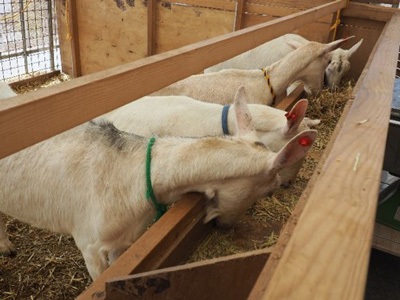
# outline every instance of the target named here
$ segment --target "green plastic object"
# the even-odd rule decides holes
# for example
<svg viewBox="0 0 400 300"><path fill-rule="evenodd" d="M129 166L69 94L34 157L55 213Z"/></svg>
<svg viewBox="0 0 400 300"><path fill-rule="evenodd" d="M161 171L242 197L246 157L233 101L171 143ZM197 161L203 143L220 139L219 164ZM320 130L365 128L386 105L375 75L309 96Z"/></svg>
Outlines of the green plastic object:
<svg viewBox="0 0 400 300"><path fill-rule="evenodd" d="M400 190L397 190L389 199L378 205L377 214L376 218L377 222L381 223L398 231L400 231Z"/></svg>

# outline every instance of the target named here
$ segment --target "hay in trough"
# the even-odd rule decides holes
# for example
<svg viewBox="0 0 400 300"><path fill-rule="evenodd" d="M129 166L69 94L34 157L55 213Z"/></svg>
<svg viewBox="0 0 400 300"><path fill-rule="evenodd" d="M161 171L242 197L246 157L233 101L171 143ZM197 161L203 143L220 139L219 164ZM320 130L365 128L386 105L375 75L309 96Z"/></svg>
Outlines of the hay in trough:
<svg viewBox="0 0 400 300"><path fill-rule="evenodd" d="M81 253L76 247L71 237L52 233L32 227L8 217L0 215L5 222L8 235L17 248L18 254L15 258L0 257L0 299L74 299L92 282L87 272ZM317 97L310 99L310 107L306 116L313 118L319 118L323 122L317 128L320 136L314 145L299 174L294 185L287 189L278 189L273 196L257 201L235 225L231 230L225 231L215 229L202 243L188 261L198 261L272 246L276 243L281 228L289 217L314 170L325 147L336 125L344 106L349 98L352 91L352 85L349 83L334 94L324 91ZM29 83L24 86L18 86L14 89L19 93L45 86L56 84L65 80L62 74L51 80L40 83Z"/></svg>
<svg viewBox="0 0 400 300"><path fill-rule="evenodd" d="M271 197L267 197L257 201L233 227L227 234L220 230L214 229L211 235L203 241L193 255L189 258L188 262L192 262L249 251L272 246L277 242L280 230L292 213L298 200L312 175L325 148L339 120L345 106L352 93L353 87L353 83L349 81L343 86L332 93L327 90L322 91L318 96L309 98L309 107L307 111L307 117L313 119L320 119L322 123L315 128L318 130L318 137L306 159L293 185L286 189L282 188L275 191ZM246 241L243 241L243 235L247 235Z"/></svg>

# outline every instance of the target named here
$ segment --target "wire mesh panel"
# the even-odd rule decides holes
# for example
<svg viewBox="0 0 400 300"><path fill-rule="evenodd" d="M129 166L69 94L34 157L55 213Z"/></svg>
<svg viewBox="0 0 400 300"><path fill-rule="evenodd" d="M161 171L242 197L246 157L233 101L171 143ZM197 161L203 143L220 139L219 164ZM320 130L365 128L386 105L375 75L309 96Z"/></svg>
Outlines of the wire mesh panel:
<svg viewBox="0 0 400 300"><path fill-rule="evenodd" d="M0 80L16 81L46 73L60 69L60 55L56 16L55 0L0 0Z"/></svg>

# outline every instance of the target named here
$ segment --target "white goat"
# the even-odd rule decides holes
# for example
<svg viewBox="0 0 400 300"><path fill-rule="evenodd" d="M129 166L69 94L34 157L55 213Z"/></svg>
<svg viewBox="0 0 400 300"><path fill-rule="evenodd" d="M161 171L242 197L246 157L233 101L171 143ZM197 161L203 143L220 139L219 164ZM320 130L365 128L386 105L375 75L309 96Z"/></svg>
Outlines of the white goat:
<svg viewBox="0 0 400 300"><path fill-rule="evenodd" d="M264 74L264 70L249 70L228 69L218 72L196 75L177 82L151 95L181 95L188 96L201 101L223 104L227 104L232 103L235 93L240 86L244 85L249 99L249 103L261 104L265 104L269 105L273 103L273 96ZM271 85L278 99L279 100L285 96L286 88L295 81L300 80L304 82L314 92L318 92L323 84L324 71L331 57L331 51L337 48L349 39L349 38L326 44L322 44L314 42L310 42L304 45L293 41L287 41L299 49L292 52L276 63L265 68L266 72L269 76Z"/></svg>
<svg viewBox="0 0 400 300"><path fill-rule="evenodd" d="M303 121L308 103L306 99L300 100L287 115L285 111L264 105L254 104L246 104L245 90L242 86L236 93L233 107L225 111L222 105L198 101L185 96L172 96L144 97L109 113L103 117L113 122L116 127L122 130L150 137L154 135L163 136L197 137L214 136L222 136L226 134L237 135L236 116L243 111L253 119L255 131L258 140L275 152L279 151L287 142L301 131L308 130L310 126L317 125L321 121L307 119ZM288 186L296 176L301 166L301 160L297 163L280 171L283 186Z"/></svg>
<svg viewBox="0 0 400 300"><path fill-rule="evenodd" d="M13 97L17 95L11 88L8 84L4 82L0 82L0 100L3 99L10 98L8 97Z"/></svg>
<svg viewBox="0 0 400 300"><path fill-rule="evenodd" d="M232 58L204 70L204 73L216 72L225 69L238 69L249 70L271 65L283 58L288 54L295 50L294 46L286 41L294 41L303 44L310 42L302 36L295 34L286 34ZM360 41L348 50L346 50L339 48L333 51L332 51L329 65L325 69L321 63L320 67L325 71L325 83L330 89L340 85L341 80L346 73L350 70L350 58L359 48L363 40L362 38Z"/></svg>
<svg viewBox="0 0 400 300"><path fill-rule="evenodd" d="M143 233L155 215L154 205L146 198L146 156L149 139L120 131L111 123L94 121L75 128L0 160L0 207L1 211L24 222L53 231L72 235L85 260L90 274L94 280L107 268L107 256L111 263ZM218 226L229 226L255 201L278 187L280 183L278 171L304 157L316 138L316 131L305 131L295 137L276 154L255 140L251 117L242 114L238 119L239 136L227 138L158 138L151 151L151 180L157 203L169 204L179 199L182 195L192 191L204 193L208 199L206 222L215 219ZM0 251L6 254L14 250L0 228Z"/></svg>

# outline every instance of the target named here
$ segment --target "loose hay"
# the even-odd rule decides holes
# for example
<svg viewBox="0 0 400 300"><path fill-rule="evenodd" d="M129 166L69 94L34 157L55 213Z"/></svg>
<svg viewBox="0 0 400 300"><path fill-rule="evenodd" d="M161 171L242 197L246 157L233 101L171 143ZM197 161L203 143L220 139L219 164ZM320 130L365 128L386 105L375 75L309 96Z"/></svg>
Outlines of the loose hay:
<svg viewBox="0 0 400 300"><path fill-rule="evenodd" d="M350 81L333 93L325 90L315 97L309 98L309 107L307 111L307 117L313 119L321 119L321 124L317 126L318 132L318 137L306 159L293 185L286 189L280 189L275 192L273 196L262 199L258 201L248 210L246 214L227 234L220 230L214 229L211 235L202 242L196 252L189 258L188 262L192 262L234 254L271 246L276 243L280 230L290 216L300 196L305 188L314 171L323 152L327 145L344 109L345 105L350 97L353 89L353 82ZM243 242L242 234L243 228L246 228L248 236L247 242Z"/></svg>
<svg viewBox="0 0 400 300"><path fill-rule="evenodd" d="M65 74L61 73L59 75L51 77L52 78L44 78L37 80L28 82L28 83L21 84L15 83L17 84L13 85L13 90L18 94L23 94L46 87L59 84L60 83L69 80L69 76Z"/></svg>
<svg viewBox="0 0 400 300"><path fill-rule="evenodd" d="M0 257L0 299L75 299L91 282L80 252L76 247L71 237L50 233L19 222L5 216L0 215L5 220L7 233L17 248L18 254L15 258ZM239 253L272 246L276 243L281 228L289 217L314 170L323 151L339 119L341 113L352 92L352 83L349 82L334 94L324 91L317 97L310 99L310 106L307 113L308 118L321 119L322 123L318 127L319 136L294 183L290 188L277 190L272 197L265 198L256 202L231 230L225 231L215 229L210 236L205 239L188 261L197 261ZM15 87L16 93L23 93L67 80L63 74L51 79Z"/></svg>

